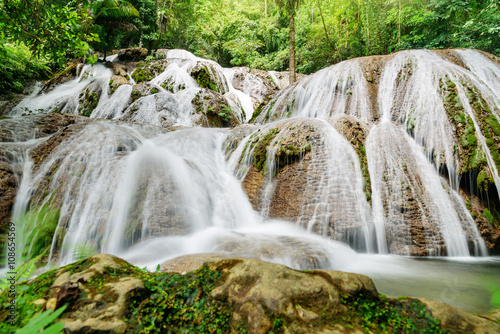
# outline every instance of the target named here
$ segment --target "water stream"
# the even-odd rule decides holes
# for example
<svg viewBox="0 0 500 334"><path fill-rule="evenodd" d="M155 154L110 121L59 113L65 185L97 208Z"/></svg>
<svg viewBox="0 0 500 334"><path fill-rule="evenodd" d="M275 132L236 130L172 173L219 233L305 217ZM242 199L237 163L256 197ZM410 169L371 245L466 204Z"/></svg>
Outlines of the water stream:
<svg viewBox="0 0 500 334"><path fill-rule="evenodd" d="M256 107L264 98L255 92L263 85L262 79L241 69L223 69L216 63L198 58L184 50L170 50L166 56L168 65L161 74L146 84L158 91L130 102L133 85L123 84L111 96L109 89L110 70L100 65L82 67L78 77L41 94L35 93L24 100L11 112L12 119L0 120L0 129L12 131L11 142L0 143L1 158L12 167L20 181L13 217L19 229L18 249L26 246L27 220L34 213L57 207L58 217L49 255L50 265L65 265L90 252L111 253L153 270L157 264L180 255L206 253L258 258L300 269L324 268L364 273L373 278L380 291L392 295L408 295L435 298L476 313L489 311L490 285L500 285L500 260L490 257L473 219L458 191L460 158L457 154L454 123L449 121L444 103L443 82L447 80L454 85L464 113L470 118L496 188L500 191L500 179L494 156L481 129L482 121L469 101L467 87L472 84L498 119L500 67L475 51L456 51L468 68L461 67L428 50L396 53L385 65L381 75L376 100L370 95L361 60L347 61L323 70L283 89L263 110L255 124L231 129L191 127L197 111L192 101L202 88L189 74L196 66L205 65L241 124L249 122ZM304 150L296 159L304 175L304 200L298 204L298 215L289 221L270 218L281 166L276 164L283 143L301 137L296 128L304 125L315 135L307 136L307 164ZM89 116L94 119L60 143L43 162L31 161L29 150L51 138L35 139L33 116L19 116L57 111L78 114L82 95L90 86L100 91L101 98ZM255 149L270 133L274 133L265 150L264 184L261 209L255 211L242 185L254 162ZM353 139L337 127L345 119L358 123L367 133L360 147L353 146ZM170 132L162 128L165 124L190 127ZM422 251L431 258L419 259L408 256ZM417 241L414 236L417 230L424 231ZM440 172L446 167L448 179Z"/></svg>

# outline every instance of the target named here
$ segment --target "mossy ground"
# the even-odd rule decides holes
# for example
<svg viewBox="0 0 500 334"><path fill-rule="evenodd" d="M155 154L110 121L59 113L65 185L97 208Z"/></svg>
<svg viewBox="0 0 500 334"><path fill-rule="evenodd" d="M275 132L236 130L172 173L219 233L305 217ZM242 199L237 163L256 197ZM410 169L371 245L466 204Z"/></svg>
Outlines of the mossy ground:
<svg viewBox="0 0 500 334"><path fill-rule="evenodd" d="M343 296L341 302L349 308L347 314L343 319L347 328L352 322L360 324L366 332L371 331L379 333L429 333L443 334L448 332L442 329L439 320L435 318L429 313L424 304L417 300L403 297L396 299L391 299L380 293L378 298L371 297L360 294L355 296Z"/></svg>

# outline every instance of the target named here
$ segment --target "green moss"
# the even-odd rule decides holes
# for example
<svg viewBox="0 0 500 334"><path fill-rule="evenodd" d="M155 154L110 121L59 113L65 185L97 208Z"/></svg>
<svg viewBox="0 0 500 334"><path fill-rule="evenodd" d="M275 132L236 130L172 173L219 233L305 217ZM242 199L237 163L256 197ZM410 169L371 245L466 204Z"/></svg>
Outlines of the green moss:
<svg viewBox="0 0 500 334"><path fill-rule="evenodd" d="M221 301L213 299L210 294L222 277L222 273L218 271L212 271L204 266L199 269L183 275L168 273L156 273L145 276L144 283L147 291L132 298L130 306L131 314L129 323L135 332L150 333L226 333L230 332L231 313L227 305Z"/></svg>
<svg viewBox="0 0 500 334"><path fill-rule="evenodd" d="M156 77L156 75L164 71L167 65L163 62L154 62L144 61L138 63L138 66L135 71L131 75L134 81L138 84L142 82L146 82L151 80Z"/></svg>
<svg viewBox="0 0 500 334"><path fill-rule="evenodd" d="M477 186L479 190L484 191L488 191L489 179L487 176L487 173L483 170L481 170L477 177Z"/></svg>
<svg viewBox="0 0 500 334"><path fill-rule="evenodd" d="M232 109L224 104L221 105L221 110L218 114L218 116L220 116L223 122L227 123L228 122L232 119Z"/></svg>
<svg viewBox="0 0 500 334"><path fill-rule="evenodd" d="M266 102L262 102L257 108L254 112L251 119L249 123L253 123L261 113L264 109L266 109L267 104ZM266 121L269 115L269 112L274 106L276 102L276 100L274 100L270 102L268 109L268 114L266 119Z"/></svg>
<svg viewBox="0 0 500 334"><path fill-rule="evenodd" d="M485 154L480 148L477 148L473 150L471 155L469 164L470 168L472 171L476 171L480 170L483 166L485 166L487 162Z"/></svg>
<svg viewBox="0 0 500 334"><path fill-rule="evenodd" d="M486 120L486 122L490 128L496 136L500 136L500 125L494 115L490 115Z"/></svg>
<svg viewBox="0 0 500 334"><path fill-rule="evenodd" d="M263 138L259 140L259 141L254 149L253 160L253 164L256 169L260 172L265 172L265 165L267 157L267 148L272 141L276 136L278 132L276 129L271 129Z"/></svg>
<svg viewBox="0 0 500 334"><path fill-rule="evenodd" d="M97 92L93 91L89 88L85 92L80 94L79 97L80 97L79 102L80 105L78 109L80 115L83 116L89 117L94 109L97 107L99 101L100 95L97 94Z"/></svg>
<svg viewBox="0 0 500 334"><path fill-rule="evenodd" d="M466 148L473 147L477 145L477 138L475 135L475 130L473 126L469 127L467 127L460 138L460 142L462 146L462 147Z"/></svg>
<svg viewBox="0 0 500 334"><path fill-rule="evenodd" d="M494 219L492 214L491 213L488 209L484 209L483 213L486 218L487 218L489 222L493 224L494 223Z"/></svg>
<svg viewBox="0 0 500 334"><path fill-rule="evenodd" d="M159 92L157 88L152 88L151 90L151 94L155 94Z"/></svg>
<svg viewBox="0 0 500 334"><path fill-rule="evenodd" d="M140 98L142 97L142 96L141 92L137 91L138 90L133 90L131 94L132 100L132 102L134 102Z"/></svg>
<svg viewBox="0 0 500 334"><path fill-rule="evenodd" d="M213 81L207 68L203 67L202 66L199 70L191 72L191 75L202 88L206 88L210 89L214 91L221 92L221 91L218 84L214 81Z"/></svg>
<svg viewBox="0 0 500 334"><path fill-rule="evenodd" d="M402 297L395 300L391 300L381 293L379 298L360 294L355 296L345 296L341 297L341 301L348 309L348 316L343 320L351 324L357 320L366 332L411 333L447 333L446 330L441 329L440 321L432 316L423 303L419 301Z"/></svg>

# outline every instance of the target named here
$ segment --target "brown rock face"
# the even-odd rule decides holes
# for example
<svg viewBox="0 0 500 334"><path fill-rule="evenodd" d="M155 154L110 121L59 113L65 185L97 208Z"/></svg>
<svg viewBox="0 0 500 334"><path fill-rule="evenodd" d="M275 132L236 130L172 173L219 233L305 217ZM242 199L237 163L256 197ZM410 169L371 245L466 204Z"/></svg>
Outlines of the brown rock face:
<svg viewBox="0 0 500 334"><path fill-rule="evenodd" d="M7 230L7 225L10 220L15 199L17 192L18 180L13 170L6 162L0 161L0 235L2 235L2 239L0 239L0 247L3 247L6 239L5 231Z"/></svg>
<svg viewBox="0 0 500 334"><path fill-rule="evenodd" d="M144 60L146 57L148 53L148 49L142 48L137 47L135 48L130 48L124 49L119 51L118 55L118 59L121 61L137 61Z"/></svg>

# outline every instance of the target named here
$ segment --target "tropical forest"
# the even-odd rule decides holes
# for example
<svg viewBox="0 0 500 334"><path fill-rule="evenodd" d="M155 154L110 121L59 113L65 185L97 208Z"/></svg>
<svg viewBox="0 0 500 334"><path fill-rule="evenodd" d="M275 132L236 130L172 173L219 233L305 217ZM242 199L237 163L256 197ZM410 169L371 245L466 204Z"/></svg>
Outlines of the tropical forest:
<svg viewBox="0 0 500 334"><path fill-rule="evenodd" d="M275 333L500 333L500 2L489 0L0 0L0 333L103 333Z"/></svg>

